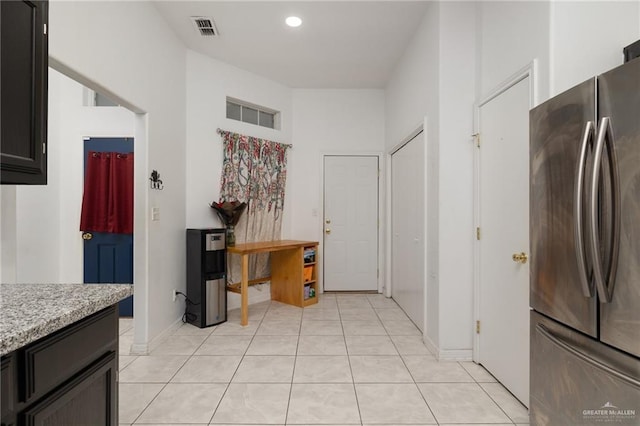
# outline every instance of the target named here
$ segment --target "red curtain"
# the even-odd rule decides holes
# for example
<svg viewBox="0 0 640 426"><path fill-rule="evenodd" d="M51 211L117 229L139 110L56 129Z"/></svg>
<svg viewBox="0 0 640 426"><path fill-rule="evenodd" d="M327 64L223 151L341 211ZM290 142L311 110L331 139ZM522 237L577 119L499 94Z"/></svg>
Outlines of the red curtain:
<svg viewBox="0 0 640 426"><path fill-rule="evenodd" d="M88 155L85 174L84 189L81 217L80 230L98 232L126 234L133 234L133 175L134 169L133 164L134 158L132 153L98 152L90 151Z"/></svg>

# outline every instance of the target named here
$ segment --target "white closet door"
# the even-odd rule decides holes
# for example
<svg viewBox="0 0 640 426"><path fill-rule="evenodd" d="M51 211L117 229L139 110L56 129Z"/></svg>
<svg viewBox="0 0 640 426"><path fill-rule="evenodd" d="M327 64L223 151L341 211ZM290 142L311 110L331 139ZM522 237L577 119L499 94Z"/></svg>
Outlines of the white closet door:
<svg viewBox="0 0 640 426"><path fill-rule="evenodd" d="M392 156L391 208L392 234L391 277L392 297L420 330L424 331L425 295L425 264L426 260L424 239L426 222L425 211L425 158L423 133L421 133L397 151Z"/></svg>

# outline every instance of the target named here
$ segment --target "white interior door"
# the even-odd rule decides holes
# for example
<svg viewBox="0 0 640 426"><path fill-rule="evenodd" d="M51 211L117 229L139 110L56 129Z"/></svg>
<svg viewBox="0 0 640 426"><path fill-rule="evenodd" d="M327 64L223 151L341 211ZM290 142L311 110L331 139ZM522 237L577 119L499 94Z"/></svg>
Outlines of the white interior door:
<svg viewBox="0 0 640 426"><path fill-rule="evenodd" d="M424 143L421 133L402 147L391 156L391 220L392 227L391 276L391 289L392 297L420 330L424 331L425 261L426 263L424 234L426 223L424 207L425 185Z"/></svg>
<svg viewBox="0 0 640 426"><path fill-rule="evenodd" d="M378 156L324 156L324 270L323 279L325 291L369 291L378 290Z"/></svg>
<svg viewBox="0 0 640 426"><path fill-rule="evenodd" d="M480 107L480 178L479 197L480 233L479 248L480 328L478 354L481 363L524 404L529 405L529 263L517 263L512 256L518 253L529 253L529 109L530 103L529 76Z"/></svg>

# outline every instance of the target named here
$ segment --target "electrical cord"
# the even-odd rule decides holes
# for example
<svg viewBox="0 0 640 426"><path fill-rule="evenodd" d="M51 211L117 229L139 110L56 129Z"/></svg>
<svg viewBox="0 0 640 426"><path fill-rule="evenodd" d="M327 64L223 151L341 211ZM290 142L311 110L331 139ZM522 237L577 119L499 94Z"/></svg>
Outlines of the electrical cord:
<svg viewBox="0 0 640 426"><path fill-rule="evenodd" d="M194 314L189 312L189 305L194 306L200 305L200 303L195 303L188 298L186 294L182 293L183 292L175 291L176 295L180 295L184 296L186 304L185 305L185 312L182 318L182 322L185 323L194 321L197 319L197 315Z"/></svg>

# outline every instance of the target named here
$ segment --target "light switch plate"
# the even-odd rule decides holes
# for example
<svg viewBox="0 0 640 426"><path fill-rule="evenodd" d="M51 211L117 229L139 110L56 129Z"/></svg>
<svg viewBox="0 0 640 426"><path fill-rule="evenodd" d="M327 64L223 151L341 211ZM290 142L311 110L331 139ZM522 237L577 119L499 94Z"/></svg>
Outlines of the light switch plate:
<svg viewBox="0 0 640 426"><path fill-rule="evenodd" d="M153 207L151 210L151 220L154 221L159 221L160 219L160 211L159 207Z"/></svg>

